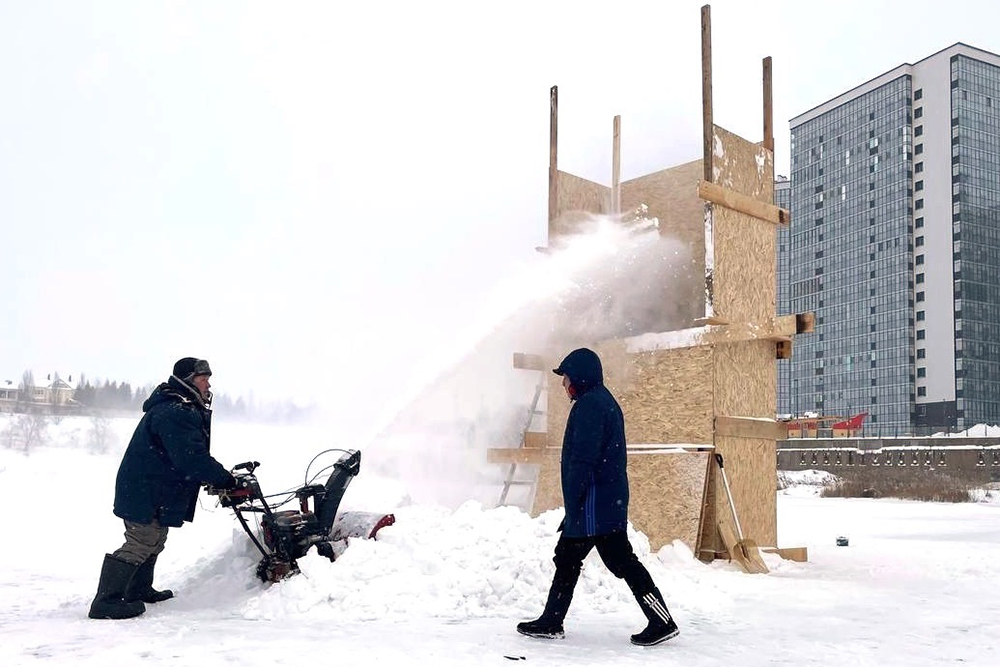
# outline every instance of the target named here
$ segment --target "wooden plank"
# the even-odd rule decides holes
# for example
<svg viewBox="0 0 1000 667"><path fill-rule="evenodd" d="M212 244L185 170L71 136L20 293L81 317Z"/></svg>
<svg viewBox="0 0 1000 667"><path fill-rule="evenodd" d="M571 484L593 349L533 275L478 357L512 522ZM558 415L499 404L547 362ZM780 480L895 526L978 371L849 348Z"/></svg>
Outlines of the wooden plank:
<svg viewBox="0 0 1000 667"><path fill-rule="evenodd" d="M544 448L548 446L548 434L545 432L538 432L528 431L524 433L523 443L523 447L536 449L540 448Z"/></svg>
<svg viewBox="0 0 1000 667"><path fill-rule="evenodd" d="M513 367L517 369L532 370L545 370L544 358L539 355L522 353L513 353Z"/></svg>
<svg viewBox="0 0 1000 667"><path fill-rule="evenodd" d="M810 333L814 332L815 326L815 316L813 312L808 312L804 313L800 313L796 314L797 322L796 333Z"/></svg>
<svg viewBox="0 0 1000 667"><path fill-rule="evenodd" d="M769 222L783 227L788 226L790 219L790 214L787 210L710 182L702 181L698 185L698 196L705 200L713 203L745 214L757 219Z"/></svg>
<svg viewBox="0 0 1000 667"><path fill-rule="evenodd" d="M775 356L776 359L790 359L792 355L793 344L792 340L776 341Z"/></svg>
<svg viewBox="0 0 1000 667"><path fill-rule="evenodd" d="M512 448L487 448L487 462L493 464L509 464L513 463L522 464L541 464L545 455L544 449L538 448L528 449L530 448L510 447Z"/></svg>
<svg viewBox="0 0 1000 667"><path fill-rule="evenodd" d="M620 177L621 173L620 164L620 123L621 119L620 115L615 115L613 122L612 170L612 191L611 214L616 216L621 214L621 198Z"/></svg>
<svg viewBox="0 0 1000 667"><path fill-rule="evenodd" d="M550 138L549 155L550 159L549 170L548 213L548 219L550 226L557 216L558 196L558 174L557 151L558 111L558 87L553 85L550 89Z"/></svg>
<svg viewBox="0 0 1000 667"><path fill-rule="evenodd" d="M753 418L717 415L715 419L716 435L775 440L783 440L787 438L787 426L773 419L765 418Z"/></svg>
<svg viewBox="0 0 1000 667"><path fill-rule="evenodd" d="M702 81L703 133L703 154L704 180L713 182L713 141L714 129L712 95L712 68L711 45L711 10L710 5L704 5L701 10Z"/></svg>
<svg viewBox="0 0 1000 667"><path fill-rule="evenodd" d="M747 322L721 325L697 327L654 334L643 334L625 340L627 353L637 353L646 351L679 349L711 345L759 340L782 341L790 341L796 332L797 315L785 315L772 317L762 322Z"/></svg>
<svg viewBox="0 0 1000 667"><path fill-rule="evenodd" d="M760 547L760 550L766 553L771 553L776 554L784 559L799 562L808 562L808 558L807 547L790 547L786 548L768 547Z"/></svg>
<svg viewBox="0 0 1000 667"><path fill-rule="evenodd" d="M773 153L774 149L773 120L772 93L772 58L770 56L763 58L763 126L764 136L763 143L764 147Z"/></svg>

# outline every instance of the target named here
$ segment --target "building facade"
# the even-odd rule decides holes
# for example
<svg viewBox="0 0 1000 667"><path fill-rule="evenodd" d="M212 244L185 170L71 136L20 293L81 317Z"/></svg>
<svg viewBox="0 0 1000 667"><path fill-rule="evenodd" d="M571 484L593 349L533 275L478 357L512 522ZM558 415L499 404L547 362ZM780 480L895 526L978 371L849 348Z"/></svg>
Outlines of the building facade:
<svg viewBox="0 0 1000 667"><path fill-rule="evenodd" d="M906 433L920 427L966 428L979 423L1000 423L1000 56L959 43L914 64L903 64L791 120L791 227L779 240L779 312L815 312L816 333L796 339L794 354L779 381L779 412L814 411L826 416L869 412L866 433Z"/></svg>

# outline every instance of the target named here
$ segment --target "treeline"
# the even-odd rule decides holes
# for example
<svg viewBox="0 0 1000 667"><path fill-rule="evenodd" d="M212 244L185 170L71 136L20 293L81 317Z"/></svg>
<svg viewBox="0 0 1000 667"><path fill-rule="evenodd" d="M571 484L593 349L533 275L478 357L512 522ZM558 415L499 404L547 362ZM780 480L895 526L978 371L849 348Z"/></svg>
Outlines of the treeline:
<svg viewBox="0 0 1000 667"><path fill-rule="evenodd" d="M143 404L155 388L155 384L134 388L127 382L105 381L95 384L83 378L76 388L73 397L74 402L78 404L81 414L94 414L108 410L140 412ZM221 417L241 419L250 421L289 422L301 421L311 415L314 408L298 406L290 402L277 403L248 400L241 396L233 397L227 394L213 392L212 408L214 413Z"/></svg>

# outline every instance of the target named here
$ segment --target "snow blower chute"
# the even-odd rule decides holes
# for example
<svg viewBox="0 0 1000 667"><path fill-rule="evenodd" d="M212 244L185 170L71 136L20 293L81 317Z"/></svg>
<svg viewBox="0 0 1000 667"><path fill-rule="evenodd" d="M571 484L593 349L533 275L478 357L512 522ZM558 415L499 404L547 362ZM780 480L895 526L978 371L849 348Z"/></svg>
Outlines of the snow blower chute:
<svg viewBox="0 0 1000 667"><path fill-rule="evenodd" d="M276 494L288 497L273 508L262 492L254 472L261 464L255 461L242 463L231 469L237 481L236 489L205 488L209 494L218 496L223 507L232 508L241 525L262 556L255 573L263 582L275 582L299 572L296 560L303 557L314 544L319 554L333 561L346 549L349 538L375 538L379 530L394 523L394 515L374 512L337 512L347 487L360 470L360 450L326 450L312 459L330 451L344 452L338 461L320 471L309 481L307 466L306 485L292 491ZM260 514L260 534L249 525L245 514ZM298 498L299 509L276 511L283 503ZM311 484L320 474L333 469L324 484Z"/></svg>

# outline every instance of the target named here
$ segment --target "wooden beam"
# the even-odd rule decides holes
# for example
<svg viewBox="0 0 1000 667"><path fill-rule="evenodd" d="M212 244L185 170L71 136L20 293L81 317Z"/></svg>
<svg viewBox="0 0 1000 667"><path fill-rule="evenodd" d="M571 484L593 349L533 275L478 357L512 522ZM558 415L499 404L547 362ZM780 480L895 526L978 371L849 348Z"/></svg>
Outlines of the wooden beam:
<svg viewBox="0 0 1000 667"><path fill-rule="evenodd" d="M796 333L810 333L814 332L815 326L815 316L813 312L807 312L805 313L800 313L796 314Z"/></svg>
<svg viewBox="0 0 1000 667"><path fill-rule="evenodd" d="M540 355L521 353L513 353L513 367L517 369L532 370L545 370L544 360Z"/></svg>
<svg viewBox="0 0 1000 667"><path fill-rule="evenodd" d="M724 325L698 327L653 334L645 334L626 339L626 350L632 353L643 351L666 349L677 349L754 340L790 341L796 332L797 315L786 315L773 317L761 322L736 323Z"/></svg>
<svg viewBox="0 0 1000 667"><path fill-rule="evenodd" d="M772 97L772 58L770 56L763 58L763 127L764 135L763 144L765 148L773 153L774 149L773 120Z"/></svg>
<svg viewBox="0 0 1000 667"><path fill-rule="evenodd" d="M787 440L787 426L773 419L726 416L715 416L715 435L720 436L774 440Z"/></svg>
<svg viewBox="0 0 1000 667"><path fill-rule="evenodd" d="M612 191L611 214L617 216L621 214L621 202L620 179L621 172L620 165L620 127L621 115L616 115L613 120L612 172Z"/></svg>
<svg viewBox="0 0 1000 667"><path fill-rule="evenodd" d="M712 93L711 25L711 12L710 5L704 5L701 9L701 41L702 63L702 95L703 117L703 155L704 179L709 182L713 181L713 141L714 131Z"/></svg>
<svg viewBox="0 0 1000 667"><path fill-rule="evenodd" d="M487 449L487 462L494 464L509 464L513 463L522 464L540 464L546 455L546 450L539 448L532 449L515 447L509 448L491 448ZM559 451L557 450L548 450L549 451Z"/></svg>
<svg viewBox="0 0 1000 667"><path fill-rule="evenodd" d="M769 222L781 226L788 226L791 214L787 210L719 185L705 181L700 181L698 185L698 194L700 198L713 203L745 214L757 219Z"/></svg>
<svg viewBox="0 0 1000 667"><path fill-rule="evenodd" d="M548 215L549 225L551 231L551 225L558 215L558 173L557 150L558 116L558 87L553 85L550 89L550 142L549 151L550 159L549 170Z"/></svg>
<svg viewBox="0 0 1000 667"><path fill-rule="evenodd" d="M792 349L793 345L792 340L788 340L784 341L776 341L776 359L788 359L792 357Z"/></svg>

